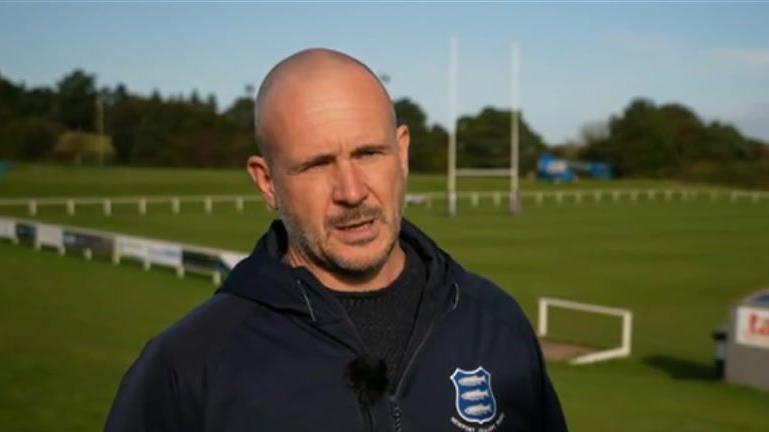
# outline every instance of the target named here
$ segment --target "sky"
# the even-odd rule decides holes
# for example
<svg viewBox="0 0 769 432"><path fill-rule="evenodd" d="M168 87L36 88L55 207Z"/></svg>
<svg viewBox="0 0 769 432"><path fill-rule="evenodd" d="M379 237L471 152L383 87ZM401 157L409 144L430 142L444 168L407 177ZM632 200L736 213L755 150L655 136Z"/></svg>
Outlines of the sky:
<svg viewBox="0 0 769 432"><path fill-rule="evenodd" d="M308 47L325 47L343 51L362 60L378 73L390 76L387 87L394 99L409 97L426 111L430 123L450 124L449 95L450 38L458 40L458 115L475 114L487 105L507 109L517 100L529 125L551 145L578 140L583 127L620 114L633 98L644 97L658 103L680 103L693 109L705 121L729 122L749 136L769 141L769 3L636 2L632 3L293 3L45 2L0 3L0 75L29 86L52 85L76 67L96 75L100 86L124 83L132 91L147 95L156 88L164 95L197 91L204 96L213 92L222 108L246 93L246 84L257 86L276 61ZM515 42L520 50L518 97L513 97L511 47Z"/></svg>

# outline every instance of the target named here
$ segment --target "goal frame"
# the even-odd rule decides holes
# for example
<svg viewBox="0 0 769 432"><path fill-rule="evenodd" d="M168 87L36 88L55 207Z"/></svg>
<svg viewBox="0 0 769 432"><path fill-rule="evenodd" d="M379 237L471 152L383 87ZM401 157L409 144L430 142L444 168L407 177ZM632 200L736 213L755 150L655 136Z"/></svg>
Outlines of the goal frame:
<svg viewBox="0 0 769 432"><path fill-rule="evenodd" d="M622 325L621 336L621 343L619 346L579 356L569 361L570 364L579 365L594 363L617 358L630 357L632 346L632 327L633 315L630 310L625 309L578 302L569 300L544 297L539 299L538 310L538 328L537 332L539 337L546 337L548 333L548 326L549 308L552 307L575 310L583 312L613 316L621 318Z"/></svg>

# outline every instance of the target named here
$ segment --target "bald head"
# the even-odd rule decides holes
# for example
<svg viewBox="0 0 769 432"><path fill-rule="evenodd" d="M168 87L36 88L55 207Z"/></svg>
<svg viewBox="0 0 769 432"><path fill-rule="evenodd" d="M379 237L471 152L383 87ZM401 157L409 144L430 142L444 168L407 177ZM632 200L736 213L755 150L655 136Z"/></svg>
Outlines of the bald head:
<svg viewBox="0 0 769 432"><path fill-rule="evenodd" d="M310 269L326 287L343 290L375 289L387 285L399 275L406 257L398 244L408 170L408 152L410 137L407 126L396 127L393 105L381 82L364 64L342 53L323 49L313 49L300 52L282 61L271 70L260 87L256 102L256 132L263 156L251 156L248 161L248 171L269 207L279 211L288 235L288 248L284 259L293 266L304 266Z"/></svg>
<svg viewBox="0 0 769 432"><path fill-rule="evenodd" d="M396 124L395 112L390 97L378 77L364 64L358 60L343 53L327 49L318 48L300 51L283 60L271 69L260 86L255 103L255 130L257 142L263 155L267 157L281 138L275 134L291 111L291 105L306 102L314 96L330 96L346 93L368 98L371 105L380 105L388 117L394 131ZM323 104L318 104L318 109L323 109Z"/></svg>

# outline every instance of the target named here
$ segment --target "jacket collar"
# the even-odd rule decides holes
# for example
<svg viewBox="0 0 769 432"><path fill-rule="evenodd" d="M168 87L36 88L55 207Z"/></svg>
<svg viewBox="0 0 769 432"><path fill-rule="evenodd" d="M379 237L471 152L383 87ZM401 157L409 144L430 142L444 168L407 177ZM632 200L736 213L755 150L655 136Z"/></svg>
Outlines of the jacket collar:
<svg viewBox="0 0 769 432"><path fill-rule="evenodd" d="M338 303L332 294L311 284L304 283L299 279L288 265L282 262L282 258L286 252L288 243L286 230L282 222L276 219L258 242L252 253L232 270L223 285L217 292L227 293L249 299L273 309L304 316L319 323L337 322L343 319ZM424 262L428 273L428 280L425 288L422 307L432 309L456 301L450 275L453 262L448 254L443 251L424 233L404 218L401 225L400 240L409 243Z"/></svg>

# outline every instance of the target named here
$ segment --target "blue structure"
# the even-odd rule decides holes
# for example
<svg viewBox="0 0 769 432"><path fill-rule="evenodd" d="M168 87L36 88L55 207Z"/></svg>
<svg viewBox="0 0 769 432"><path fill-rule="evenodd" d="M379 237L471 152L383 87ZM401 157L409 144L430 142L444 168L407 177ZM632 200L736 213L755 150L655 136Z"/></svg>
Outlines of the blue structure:
<svg viewBox="0 0 769 432"><path fill-rule="evenodd" d="M544 154L538 159L537 166L537 174L540 179L551 182L562 182L567 183L575 181L579 175L595 179L607 180L613 178L610 166L608 164L596 162L590 162L572 161L560 159L550 154Z"/></svg>
<svg viewBox="0 0 769 432"><path fill-rule="evenodd" d="M567 166L566 161L561 160L550 154L546 154L539 157L537 164L537 174L540 179L551 182L563 182L568 183L574 181L576 176L574 172Z"/></svg>
<svg viewBox="0 0 769 432"><path fill-rule="evenodd" d="M0 179L1 181L12 168L11 164L0 161Z"/></svg>

